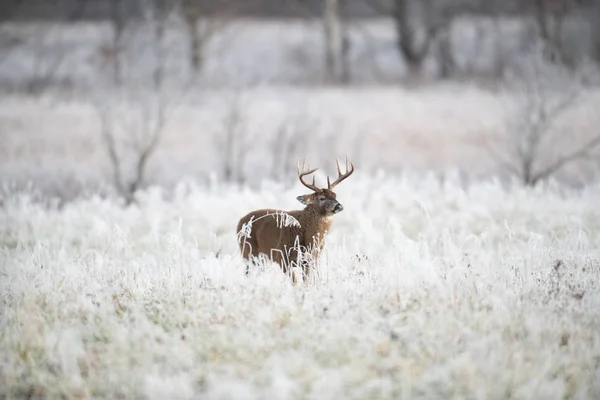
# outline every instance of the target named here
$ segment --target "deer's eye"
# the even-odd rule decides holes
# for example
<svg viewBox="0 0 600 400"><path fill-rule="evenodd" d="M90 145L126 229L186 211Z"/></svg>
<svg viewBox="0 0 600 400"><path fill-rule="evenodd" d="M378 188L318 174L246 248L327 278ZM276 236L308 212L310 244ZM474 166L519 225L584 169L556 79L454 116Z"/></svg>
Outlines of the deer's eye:
<svg viewBox="0 0 600 400"><path fill-rule="evenodd" d="M326 199L325 196L319 196L319 198L317 198L321 201L324 201Z"/></svg>

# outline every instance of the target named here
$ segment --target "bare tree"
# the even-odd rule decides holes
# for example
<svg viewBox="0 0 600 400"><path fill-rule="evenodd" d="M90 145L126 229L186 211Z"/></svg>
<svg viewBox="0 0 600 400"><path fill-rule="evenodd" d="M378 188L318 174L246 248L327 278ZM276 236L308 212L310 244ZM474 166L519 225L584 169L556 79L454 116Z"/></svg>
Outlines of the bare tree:
<svg viewBox="0 0 600 400"><path fill-rule="evenodd" d="M57 36L61 34L61 26L45 21L38 21L33 23L25 30L26 34L25 40L19 40L22 38L12 38L8 43L19 44L28 40L33 48L30 73L29 79L25 83L24 89L30 93L39 93L58 83L70 83L64 78L62 82L58 82L57 75L67 56L71 49L63 43L59 43L53 36ZM0 7L0 11L6 6L6 14L0 16L0 21L5 20L9 20L19 13L20 9L27 4L27 0L9 0L6 5ZM87 2L86 0L81 0L73 4L73 5L64 16L67 22L73 22L79 20L84 12ZM2 58L8 58L12 52L8 51Z"/></svg>
<svg viewBox="0 0 600 400"><path fill-rule="evenodd" d="M241 0L224 0L216 2L209 6L206 1L200 0L178 0L181 4L181 11L189 39L189 46L190 62L193 74L196 75L200 73L205 63L206 49L211 40L228 26L230 21L237 15L249 7L248 2Z"/></svg>
<svg viewBox="0 0 600 400"><path fill-rule="evenodd" d="M248 132L245 128L246 118L244 111L245 106L243 89L236 88L226 97L226 110L222 122L222 129L217 132L216 142L219 151L222 164L222 172L224 180L244 183L247 179L245 167L247 157L251 152L252 147L251 138Z"/></svg>
<svg viewBox="0 0 600 400"><path fill-rule="evenodd" d="M592 51L593 53L593 57L596 61L600 67L600 1L595 1L591 3L587 14L591 21L592 31L593 36L592 39L593 47Z"/></svg>
<svg viewBox="0 0 600 400"><path fill-rule="evenodd" d="M190 59L191 65L194 73L196 74L201 70L204 63L204 56L206 43L211 35L214 31L213 27L209 19L201 28L200 24L200 20L203 15L203 13L199 2L192 0L182 0L182 7L186 29L188 30Z"/></svg>
<svg viewBox="0 0 600 400"><path fill-rule="evenodd" d="M191 0L182 0L182 10L186 28L188 33L190 48L190 60L193 71L196 75L201 70L204 63L204 47L209 34L214 30L210 29L205 32L201 32L200 23L200 19L203 15L202 8L199 1Z"/></svg>
<svg viewBox="0 0 600 400"><path fill-rule="evenodd" d="M548 178L570 163L583 160L590 156L600 144L600 132L589 134L582 137L571 131L565 132L560 123L567 113L572 110L582 97L581 89L573 74L561 66L548 64L541 54L528 59L525 63L519 65L511 85L507 85L511 93L516 95L516 101L507 121L507 132L505 137L501 138L503 145L500 149L486 141L482 142L500 166L510 173L519 177L523 184L532 186ZM570 139L565 142L564 138Z"/></svg>
<svg viewBox="0 0 600 400"><path fill-rule="evenodd" d="M398 34L398 47L406 62L411 74L420 74L424 60L428 53L431 44L437 32L437 26L431 22L429 18L433 14L432 0L394 0L393 16L396 22L396 26Z"/></svg>
<svg viewBox="0 0 600 400"><path fill-rule="evenodd" d="M115 187L124 198L128 204L134 201L136 193L145 183L148 162L157 149L163 134L171 101L166 93L165 84L164 50L163 46L166 22L171 10L165 0L145 0L143 3L144 19L151 36L149 41L153 51L152 64L148 81L139 86L134 82L123 80L123 76L115 75L122 83L117 89L116 93L112 93L94 103L99 116L101 136L111 163ZM118 59L122 54L116 54Z"/></svg>
<svg viewBox="0 0 600 400"><path fill-rule="evenodd" d="M234 174L238 169L237 165L241 161L236 156L239 152L242 123L242 114L240 102L240 93L235 93L232 98L227 111L224 122L224 141L222 142L223 152L223 160L224 164L223 169L224 178L226 181L230 181L234 178Z"/></svg>
<svg viewBox="0 0 600 400"><path fill-rule="evenodd" d="M289 159L299 159L307 150L307 145L311 140L311 135L315 130L318 124L317 120L309 116L307 112L299 112L291 115L283 121L276 133L271 145L273 157L271 167L271 176L276 180L283 182L289 182L288 178L295 175L296 171L295 166L290 164Z"/></svg>
<svg viewBox="0 0 600 400"><path fill-rule="evenodd" d="M438 51L437 55L440 75L443 79L453 75L456 67L451 31L453 19L456 15L474 12L478 4L473 5L469 0L459 0L452 2L447 2L431 0L394 0L393 16L395 20L398 34L398 47L406 62L410 73L418 76L421 72L423 64L433 44L437 42Z"/></svg>
<svg viewBox="0 0 600 400"><path fill-rule="evenodd" d="M350 78L349 74L348 51L349 42L343 17L343 9L345 0L325 0L323 20L325 37L325 48L326 52L325 57L327 77L328 82L337 84L348 82Z"/></svg>
<svg viewBox="0 0 600 400"><path fill-rule="evenodd" d="M155 93L138 93L133 100L127 97L118 102L113 98L110 104L105 103L95 105L100 119L100 133L112 166L114 184L120 195L124 197L128 204L134 201L135 194L145 183L147 166L150 159L156 150L164 133L164 129L166 121L166 105L163 98Z"/></svg>
<svg viewBox="0 0 600 400"><path fill-rule="evenodd" d="M563 47L563 29L565 20L568 15L571 0L534 0L535 16L538 28L539 34L545 46L545 53L548 58L562 63L566 63L566 56Z"/></svg>
<svg viewBox="0 0 600 400"><path fill-rule="evenodd" d="M290 165L287 160L292 159L291 155L298 153L298 147L303 144L294 133L294 128L288 121L284 121L279 127L276 132L276 136L272 142L272 151L271 176L277 181L285 182L289 172L288 168L285 167Z"/></svg>
<svg viewBox="0 0 600 400"><path fill-rule="evenodd" d="M439 47L438 54L439 70L440 70L439 74L441 78L447 78L451 77L455 74L456 66L451 31L451 24L449 20L448 23L443 24L438 33L438 43Z"/></svg>
<svg viewBox="0 0 600 400"><path fill-rule="evenodd" d="M113 30L113 34L112 49L105 55L112 61L113 71L113 78L116 85L121 85L123 78L122 57L124 50L122 45L123 41L123 35L126 23L123 13L123 0L110 0L110 19Z"/></svg>
<svg viewBox="0 0 600 400"><path fill-rule="evenodd" d="M26 83L25 90L30 93L39 93L50 87L51 85L56 83L56 75L58 70L63 63L68 50L63 47L55 48L49 47L47 41L49 36L56 31L51 27L49 27L45 24L41 24L32 28L33 32L31 38L35 50L33 56L30 79Z"/></svg>
<svg viewBox="0 0 600 400"><path fill-rule="evenodd" d="M466 15L477 15L489 13L497 14L501 7L498 0L405 0L394 0L391 14L396 24L398 48L407 65L410 74L416 76L421 74L424 63L432 48L437 44L437 61L440 77L445 78L452 77L455 73L457 68L452 33L453 24L457 16ZM365 0L370 4L375 6L377 10L386 10L379 0Z"/></svg>
<svg viewBox="0 0 600 400"><path fill-rule="evenodd" d="M3 54L0 54L0 61L4 62L10 59L16 49L22 46L29 46L33 49L31 56L31 62L27 79L24 83L23 89L30 93L39 93L58 83L57 75L60 68L64 63L67 56L71 49L63 43L55 38L61 34L61 26L43 21L41 22L32 23L20 32L18 30L13 37L8 36L0 39L0 46ZM73 13L72 18L77 18L78 14ZM5 41L7 46L2 46ZM62 83L66 82L64 79Z"/></svg>
<svg viewBox="0 0 600 400"><path fill-rule="evenodd" d="M397 47L407 66L409 75L414 76L421 75L423 65L434 43L438 41L438 50L437 54L441 77L449 77L454 73L455 63L451 37L451 18L457 9L456 4L463 0L449 2L432 0L393 0L390 8L385 0L365 0L366 3L380 15L390 16L394 19L397 33Z"/></svg>

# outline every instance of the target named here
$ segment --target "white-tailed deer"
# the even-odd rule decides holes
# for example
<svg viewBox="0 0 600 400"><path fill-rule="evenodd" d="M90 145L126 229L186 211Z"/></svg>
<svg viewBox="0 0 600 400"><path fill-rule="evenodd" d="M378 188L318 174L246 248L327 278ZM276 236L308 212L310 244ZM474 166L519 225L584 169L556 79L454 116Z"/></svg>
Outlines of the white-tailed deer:
<svg viewBox="0 0 600 400"><path fill-rule="evenodd" d="M332 225L332 217L343 210L342 205L337 201L336 196L332 189L354 172L354 165L350 162L350 168L346 157L346 172L342 173L338 159L336 159L338 174L337 180L332 183L327 177L328 189L321 189L316 186L314 175L312 184L307 183L302 177L312 174L319 169L305 169L305 162L301 169L298 163L298 176L302 184L314 192L309 194L298 196L297 200L306 206L303 210L285 211L274 209L262 209L251 212L241 218L237 226L238 240L243 257L247 260L254 263L261 253L280 265L284 273L291 272L291 266L302 266L304 281L308 279L312 262L316 263L324 246L324 241ZM295 277L292 273L293 282L297 283ZM249 271L249 266L246 266L246 275Z"/></svg>

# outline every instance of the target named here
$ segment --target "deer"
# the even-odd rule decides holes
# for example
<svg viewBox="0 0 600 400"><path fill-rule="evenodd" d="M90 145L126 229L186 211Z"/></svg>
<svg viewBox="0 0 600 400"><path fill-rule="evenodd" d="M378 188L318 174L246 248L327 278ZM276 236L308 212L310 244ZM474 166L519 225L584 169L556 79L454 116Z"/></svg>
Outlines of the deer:
<svg viewBox="0 0 600 400"><path fill-rule="evenodd" d="M295 266L301 267L304 282L308 281L311 270L311 264L318 265L319 257L324 248L326 238L331 228L334 216L344 209L333 190L337 185L352 175L355 166L346 158L346 172L342 173L339 161L336 157L338 177L332 184L327 176L327 189L317 187L314 175L311 184L305 181L304 177L313 174L318 168L310 169L310 163L305 170L306 163L304 159L301 168L299 161L297 165L298 177L301 183L313 192L296 197L298 201L305 206L302 210L285 211L276 209L261 209L250 212L240 219L237 226L238 240L241 253L246 262L246 276L249 272L250 264L256 265L262 254L272 261L278 264L284 274L291 274L293 285L297 284L297 280L291 269Z"/></svg>

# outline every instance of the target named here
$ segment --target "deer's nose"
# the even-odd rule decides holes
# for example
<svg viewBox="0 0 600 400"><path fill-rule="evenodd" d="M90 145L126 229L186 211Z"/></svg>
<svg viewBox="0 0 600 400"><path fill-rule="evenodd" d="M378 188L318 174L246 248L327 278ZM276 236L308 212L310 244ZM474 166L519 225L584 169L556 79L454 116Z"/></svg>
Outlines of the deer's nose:
<svg viewBox="0 0 600 400"><path fill-rule="evenodd" d="M343 211L343 207L339 202L334 208L334 212L337 213Z"/></svg>

